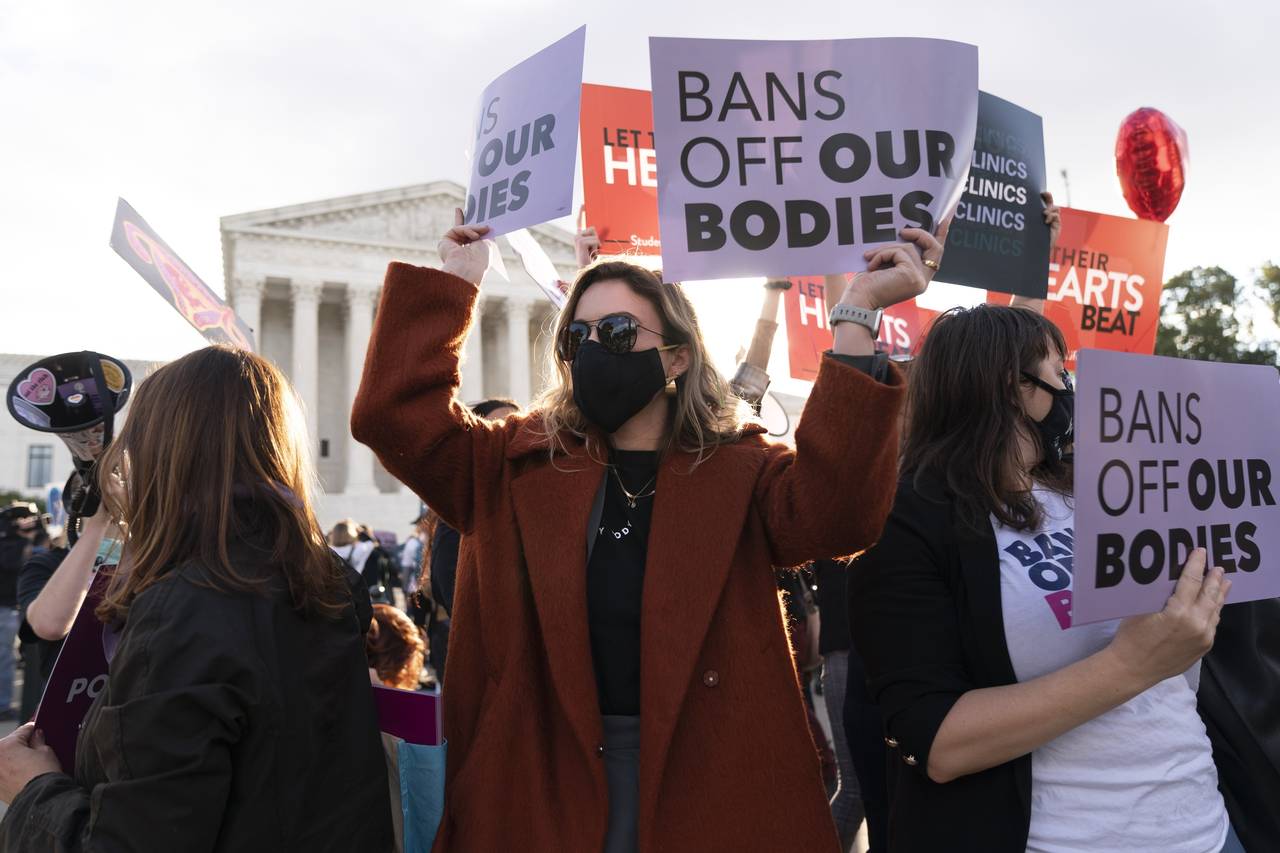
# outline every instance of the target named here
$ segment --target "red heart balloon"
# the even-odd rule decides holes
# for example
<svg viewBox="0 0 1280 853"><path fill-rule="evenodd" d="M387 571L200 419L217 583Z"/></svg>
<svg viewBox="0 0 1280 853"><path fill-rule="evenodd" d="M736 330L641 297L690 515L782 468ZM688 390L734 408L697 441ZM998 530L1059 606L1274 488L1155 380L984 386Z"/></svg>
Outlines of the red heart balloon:
<svg viewBox="0 0 1280 853"><path fill-rule="evenodd" d="M1116 168L1126 202L1139 218L1161 221L1167 220L1177 206L1184 188L1188 154L1186 133L1160 110L1144 107L1128 115L1121 124L1115 146Z"/></svg>

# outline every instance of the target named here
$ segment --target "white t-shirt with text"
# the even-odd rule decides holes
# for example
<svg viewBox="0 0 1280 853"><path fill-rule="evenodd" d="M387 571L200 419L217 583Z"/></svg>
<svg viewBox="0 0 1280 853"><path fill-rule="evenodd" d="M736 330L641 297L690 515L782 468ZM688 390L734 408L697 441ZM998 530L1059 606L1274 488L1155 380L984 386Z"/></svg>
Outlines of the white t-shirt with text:
<svg viewBox="0 0 1280 853"><path fill-rule="evenodd" d="M1217 853L1226 839L1228 821L1205 727L1195 708L1200 664L1183 676L1167 679L1124 704L1052 740L1032 752L1031 816L1027 853L1132 853L1149 850L1164 853ZM1074 545L1074 507L1069 499L1044 488L1034 492L1045 512L1045 522L1038 531L1015 531L992 520L1000 561L1003 620L1011 660L1018 682L1025 682L1073 664L1108 646L1120 622L1114 621L1071 627L1071 609Z"/></svg>

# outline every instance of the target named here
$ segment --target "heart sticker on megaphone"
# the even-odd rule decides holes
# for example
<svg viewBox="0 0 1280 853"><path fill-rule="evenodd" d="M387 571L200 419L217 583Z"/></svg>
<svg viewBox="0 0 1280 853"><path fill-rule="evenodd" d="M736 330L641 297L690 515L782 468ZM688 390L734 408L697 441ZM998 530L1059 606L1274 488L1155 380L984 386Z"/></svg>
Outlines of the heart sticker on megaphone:
<svg viewBox="0 0 1280 853"><path fill-rule="evenodd" d="M42 359L20 371L9 387L7 397L8 409L15 419L28 428L58 435L68 447L78 463L93 463L102 452L106 438L104 421L109 410L113 416L126 405L132 385L132 376L127 366L120 360L96 352L82 351L61 354Z"/></svg>

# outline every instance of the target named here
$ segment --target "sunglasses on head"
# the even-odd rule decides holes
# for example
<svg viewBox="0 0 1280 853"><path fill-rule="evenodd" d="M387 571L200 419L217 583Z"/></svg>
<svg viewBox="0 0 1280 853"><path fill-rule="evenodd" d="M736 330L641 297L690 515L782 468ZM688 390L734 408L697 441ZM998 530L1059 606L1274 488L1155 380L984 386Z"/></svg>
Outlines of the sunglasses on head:
<svg viewBox="0 0 1280 853"><path fill-rule="evenodd" d="M609 352L615 354L624 354L633 350L640 330L650 331L664 341L668 338L661 333L643 326L634 317L624 314L611 314L594 321L573 320L564 330L558 343L559 358L567 362L573 362L580 346L590 338L593 326L597 331L599 342ZM670 345L657 348L661 351L673 349L678 345Z"/></svg>
<svg viewBox="0 0 1280 853"><path fill-rule="evenodd" d="M1053 386L1037 376L1023 370L1022 375L1025 380L1045 390L1055 396L1067 393L1074 393L1074 387L1072 379L1067 370L1065 368L1060 372L1059 377L1064 385L1061 389Z"/></svg>

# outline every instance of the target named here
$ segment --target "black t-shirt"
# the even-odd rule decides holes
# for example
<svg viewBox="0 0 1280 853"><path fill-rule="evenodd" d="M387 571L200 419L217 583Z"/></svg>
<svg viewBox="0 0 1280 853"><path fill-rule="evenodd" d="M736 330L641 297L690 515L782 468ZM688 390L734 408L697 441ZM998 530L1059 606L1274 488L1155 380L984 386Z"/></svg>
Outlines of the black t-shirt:
<svg viewBox="0 0 1280 853"><path fill-rule="evenodd" d="M814 562L813 567L817 582L817 601L821 617L820 630L819 653L825 655L831 652L850 651L851 645L847 598L847 579L848 565L841 561L825 559Z"/></svg>
<svg viewBox="0 0 1280 853"><path fill-rule="evenodd" d="M603 509L587 571L588 619L593 660L602 714L635 716L640 714L640 657L642 592L649 534L658 466L657 452L613 450L610 455L613 470L607 470ZM630 494L639 496L633 508L620 488L619 477Z"/></svg>
<svg viewBox="0 0 1280 853"><path fill-rule="evenodd" d="M62 646L63 640L49 641L39 638L26 622L26 610L39 595L49 580L68 555L68 549L63 548L43 551L33 554L23 567L17 582L17 599L22 619L19 635L23 643L35 643L39 654L40 685L47 681ZM38 683L31 679L32 686Z"/></svg>

